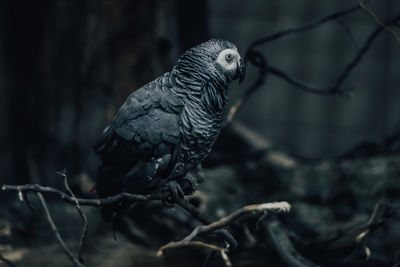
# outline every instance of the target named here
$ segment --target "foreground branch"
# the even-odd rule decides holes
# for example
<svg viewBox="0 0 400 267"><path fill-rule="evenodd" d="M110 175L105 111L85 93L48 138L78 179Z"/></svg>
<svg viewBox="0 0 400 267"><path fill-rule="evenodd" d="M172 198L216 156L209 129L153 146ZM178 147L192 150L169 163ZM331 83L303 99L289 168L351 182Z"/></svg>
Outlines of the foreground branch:
<svg viewBox="0 0 400 267"><path fill-rule="evenodd" d="M84 240L85 240L88 228L88 220L85 214L82 210L79 202L75 195L71 189L68 182L68 178L66 174L66 170L64 170L58 174L65 178L64 179L64 186L67 191L75 201L74 205L76 209L82 220L82 231L80 239L79 248L79 261L83 264L84 264L83 255L83 248Z"/></svg>
<svg viewBox="0 0 400 267"><path fill-rule="evenodd" d="M312 262L308 259L301 255L293 245L289 237L286 232L283 228L279 221L273 220L265 225L267 231L272 242L278 253L281 257L289 266L298 267L315 267L319 266Z"/></svg>
<svg viewBox="0 0 400 267"><path fill-rule="evenodd" d="M37 195L46 214L46 216L51 228L55 235L57 239L72 262L77 266L82 267L86 266L78 260L73 256L71 252L68 248L61 236L58 229L53 220L50 213L45 200L41 192L36 192L36 196Z"/></svg>
<svg viewBox="0 0 400 267"><path fill-rule="evenodd" d="M142 195L126 193L124 192L114 196L100 199L83 199L77 198L69 186L67 176L65 171L57 173L64 178L64 186L68 194L55 188L41 186L37 184L16 185L4 185L0 188L4 191L16 191L20 201L25 201L29 207L32 207L28 199L27 193L32 192L36 194L46 214L46 217L52 230L58 241L60 243L67 255L74 264L81 267L85 266L83 258L83 245L86 237L88 226L88 221L86 216L82 210L80 205L95 206L101 206L119 203L123 201L130 203L141 201L159 200L162 198L157 195ZM82 220L82 230L79 245L79 250L78 259L74 257L61 236L52 218L43 195L43 193L49 194L57 196L62 200L73 205L76 209Z"/></svg>
<svg viewBox="0 0 400 267"><path fill-rule="evenodd" d="M180 206L188 212L196 219L203 224L206 225L210 224L211 222L202 215L200 213L197 208L190 203L190 202L183 198L178 200L177 203ZM237 246L237 242L236 240L227 230L223 229L220 229L214 232L218 233L233 246L235 247Z"/></svg>
<svg viewBox="0 0 400 267"><path fill-rule="evenodd" d="M227 226L238 220L244 216L251 213L271 211L284 211L286 212L290 210L290 204L286 202L276 202L274 203L267 203L250 205L246 206L219 220L208 224L203 226L198 226L187 236L183 239L179 241L175 242L171 242L165 245L160 248L157 254L158 256L162 256L165 250L173 248L184 247L188 246L201 247L207 248L220 253L221 257L223 260L226 266L233 266L227 254L227 248L225 248L199 241L193 241L193 239L202 234L218 231ZM193 213L197 216L201 217L199 213ZM187 210L193 214L191 209ZM180 206L185 206L185 204Z"/></svg>
<svg viewBox="0 0 400 267"><path fill-rule="evenodd" d="M77 200L81 206L101 206L119 203L119 202L124 201L130 201L132 202L137 201L141 201L160 200L162 196L156 195L146 195L134 194L123 192L117 195L105 198L93 199L88 199L76 198L69 195L55 188L40 185L36 184L28 184L24 185L3 185L0 190L7 191L16 191L21 201L24 200L23 196L23 192L37 192L51 194L60 197L60 199L71 204L76 204Z"/></svg>
<svg viewBox="0 0 400 267"><path fill-rule="evenodd" d="M164 251L171 248L175 248L185 246L204 246L222 253L220 255L224 257L227 256L220 251L226 252L226 250L219 247L201 242L193 241L193 239L200 235L212 232L220 229L226 227L244 216L249 214L258 212L277 211L281 211L288 212L290 209L290 204L286 202L276 202L272 203L268 203L249 205L242 208L219 220L203 226L198 226L187 236L181 240L176 242L171 242L161 247L158 252L159 256L163 255Z"/></svg>
<svg viewBox="0 0 400 267"><path fill-rule="evenodd" d="M7 259L1 254L0 255L0 263L1 261L3 262L8 266L12 267L16 267L16 265L11 261Z"/></svg>

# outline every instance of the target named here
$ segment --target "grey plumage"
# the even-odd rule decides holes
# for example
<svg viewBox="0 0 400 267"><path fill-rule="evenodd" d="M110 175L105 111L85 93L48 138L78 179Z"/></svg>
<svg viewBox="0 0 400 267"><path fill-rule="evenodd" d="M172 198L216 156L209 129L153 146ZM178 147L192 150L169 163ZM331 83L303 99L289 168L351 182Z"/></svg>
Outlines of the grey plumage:
<svg viewBox="0 0 400 267"><path fill-rule="evenodd" d="M161 189L168 181L174 181L178 183L207 156L221 129L224 109L227 101L227 86L232 80L244 77L244 67L236 48L230 41L212 39L186 51L180 58L171 71L166 73L132 93L126 100L116 115L113 122L104 131L101 138L94 148L101 157L102 163L98 173L97 186L98 196L104 197L124 191L134 193L146 194ZM227 55L222 59L217 59L224 50Z"/></svg>

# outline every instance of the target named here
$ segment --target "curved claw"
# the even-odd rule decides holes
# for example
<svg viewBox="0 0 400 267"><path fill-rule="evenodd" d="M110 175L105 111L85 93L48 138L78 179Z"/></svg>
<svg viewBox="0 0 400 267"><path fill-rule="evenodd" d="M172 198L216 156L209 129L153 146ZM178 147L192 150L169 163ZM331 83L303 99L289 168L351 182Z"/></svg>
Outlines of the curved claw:
<svg viewBox="0 0 400 267"><path fill-rule="evenodd" d="M179 182L185 193L186 194L191 194L195 191L197 186L198 186L198 179L194 176L190 174L187 174L187 175L181 178Z"/></svg>
<svg viewBox="0 0 400 267"><path fill-rule="evenodd" d="M168 207L173 207L177 200L184 197L184 192L181 187L178 183L174 181L171 181L164 185L162 189L162 203Z"/></svg>

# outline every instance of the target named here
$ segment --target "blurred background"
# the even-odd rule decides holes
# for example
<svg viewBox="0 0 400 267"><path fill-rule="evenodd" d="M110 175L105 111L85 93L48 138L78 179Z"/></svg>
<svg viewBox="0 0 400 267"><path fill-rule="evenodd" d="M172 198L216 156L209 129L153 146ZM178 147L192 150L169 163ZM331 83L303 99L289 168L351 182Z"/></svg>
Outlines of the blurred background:
<svg viewBox="0 0 400 267"><path fill-rule="evenodd" d="M198 1L170 0L141 0L131 1L87 0L79 1L57 0L29 1L0 1L0 4L0 175L0 184L38 183L57 187L63 183L54 173L65 168L75 188L83 190L81 184L92 184L99 162L91 147L128 95L135 90L171 68L184 50L211 38L223 38L234 42L243 56L251 43L258 39L283 30L309 24L332 13L357 5L358 1L340 0L319 1L315 0L290 1L240 0ZM218 142L214 153L206 164L212 177L215 166L223 162L231 164L222 171L225 177L232 175L234 167L246 162L245 176L253 177L249 170L254 170L254 184L267 182L258 180L259 170L249 163L251 158L242 158L248 142L257 148L279 150L287 167L303 164L328 164L320 178L329 180L329 185L317 178L310 182L317 187L312 189L314 193L337 183L336 177L346 178L347 168L328 165L338 159L371 156L387 157L397 153L400 147L397 137L400 130L399 86L400 82L400 44L390 32L384 30L371 45L359 63L344 82L343 88L352 88L351 98L334 95L323 96L302 91L276 76L268 75L264 84L247 99L235 120L237 130L252 140L235 148L237 153L224 154L236 139L232 138L230 128L226 129ZM323 88L330 88L346 66L358 53L371 33L379 26L372 16L361 10L328 22L312 30L290 35L257 48L265 57L268 63L301 81ZM384 22L400 13L400 2L396 0L370 1L367 6ZM233 85L230 90L230 106L239 99L257 77L257 69L249 64L243 85ZM267 192L274 191L266 199L275 201L280 188L277 183L293 183L285 171L285 178L268 167L266 173L273 185L267 184ZM387 169L382 170L384 177L395 168L385 187L392 187L391 196L398 194L398 165L395 159ZM371 213L375 200L382 199L383 189L379 188L362 216ZM2 194L3 203L14 200L14 195ZM239 193L243 195L257 194L254 188ZM345 195L347 183L343 182L339 191ZM383 181L376 172L370 181ZM400 34L399 24L391 27ZM358 163L352 170L362 168L363 163ZM387 262L393 263L399 256L394 256ZM249 199L243 198L242 204L248 204ZM316 178L314 166L310 170ZM308 174L308 167L300 168ZM359 173L351 173L352 177L358 177ZM372 185L365 182L365 190ZM237 187L243 187L238 180Z"/></svg>
<svg viewBox="0 0 400 267"><path fill-rule="evenodd" d="M6 1L1 2L1 33L0 46L2 59L0 65L1 115L0 143L0 169L4 182L41 182L52 184L54 171L65 168L72 174L86 172L93 176L98 163L91 147L125 99L131 92L170 69L184 50L212 37L224 38L236 43L242 55L254 40L285 29L303 25L357 3L357 1L279 1L281 2L253 0L245 4L239 1L57 1L24 2ZM299 91L291 85L275 77L268 77L266 84L253 95L238 116L238 120L277 145L303 157L315 159L338 156L361 141L380 142L400 130L398 101L400 77L398 62L400 55L399 45L391 34L383 33L375 42L343 86L355 89L353 99L315 95ZM260 47L268 61L298 79L323 87L330 87L337 77L377 25L369 15L361 11L327 23L322 27L303 33L291 35ZM397 1L374 1L369 5L383 20L396 13L399 7ZM255 69L249 66L246 82L239 87L232 85L230 103L234 102L255 78ZM345 32L344 22L352 34Z"/></svg>

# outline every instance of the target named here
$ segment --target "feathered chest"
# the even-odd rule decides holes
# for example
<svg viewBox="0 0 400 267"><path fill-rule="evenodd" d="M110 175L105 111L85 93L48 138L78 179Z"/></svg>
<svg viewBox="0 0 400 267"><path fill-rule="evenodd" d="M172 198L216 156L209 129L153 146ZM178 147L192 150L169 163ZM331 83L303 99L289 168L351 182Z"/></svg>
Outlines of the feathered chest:
<svg viewBox="0 0 400 267"><path fill-rule="evenodd" d="M173 92L180 97L183 107L179 115L179 124L182 141L179 148L178 162L191 165L196 165L202 161L209 153L220 132L222 125L224 108L227 102L226 91L226 83L212 79L205 79L199 76L186 76L182 75L172 75Z"/></svg>
<svg viewBox="0 0 400 267"><path fill-rule="evenodd" d="M210 109L201 103L197 102L187 103L182 112L180 118L180 128L182 135L181 151L185 162L196 164L201 162L209 153L220 132L222 125L224 104L218 112L210 112Z"/></svg>

